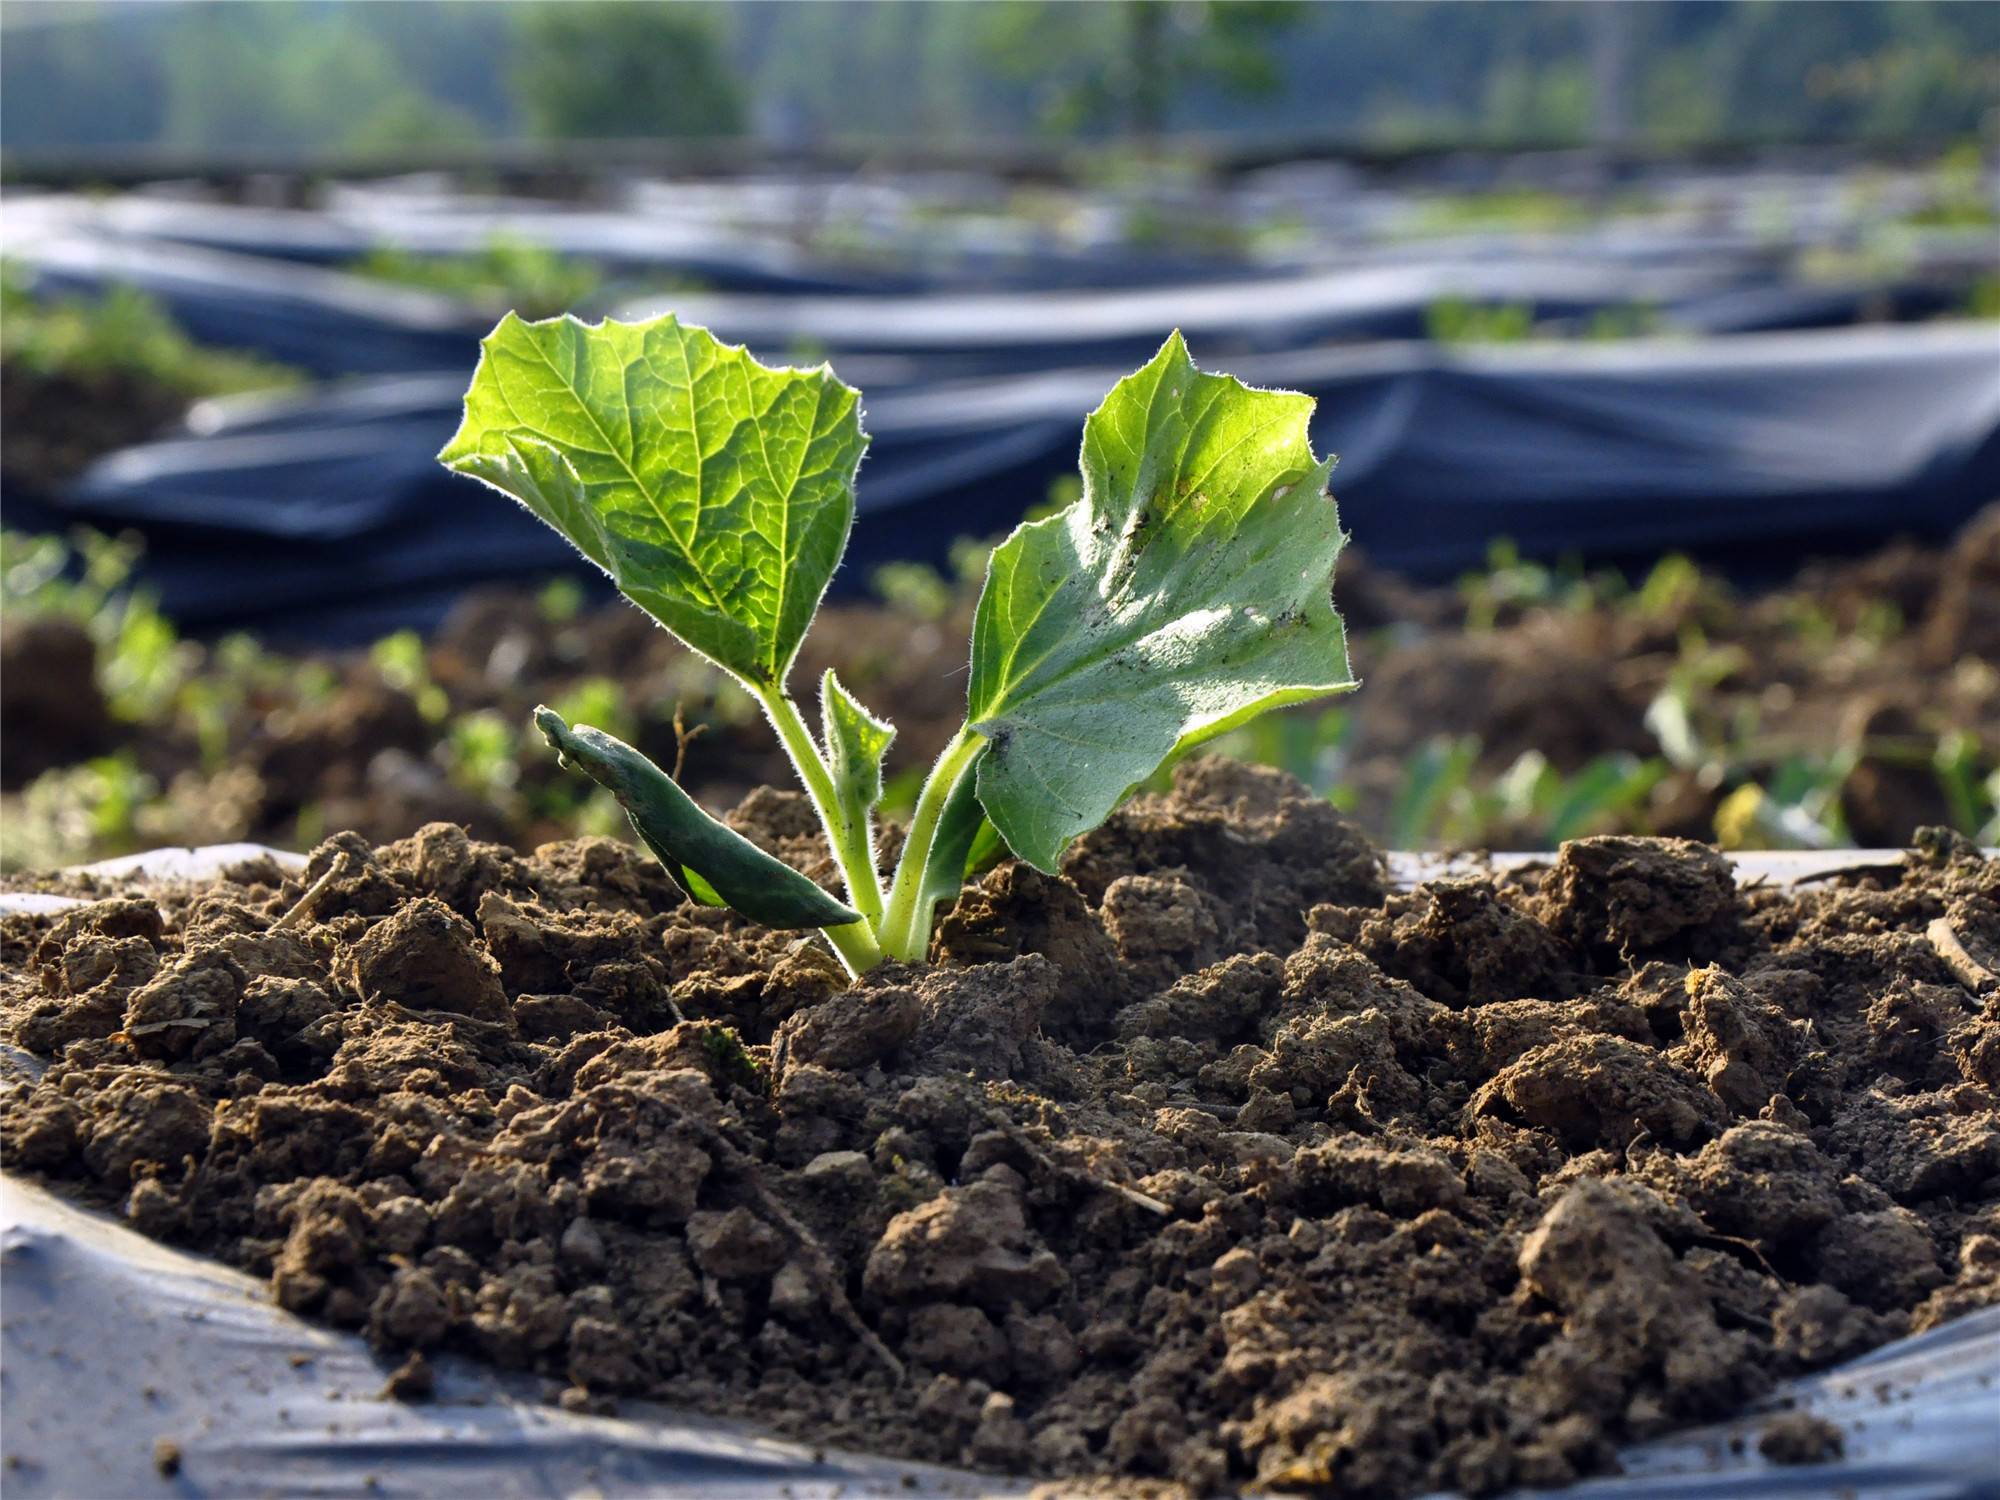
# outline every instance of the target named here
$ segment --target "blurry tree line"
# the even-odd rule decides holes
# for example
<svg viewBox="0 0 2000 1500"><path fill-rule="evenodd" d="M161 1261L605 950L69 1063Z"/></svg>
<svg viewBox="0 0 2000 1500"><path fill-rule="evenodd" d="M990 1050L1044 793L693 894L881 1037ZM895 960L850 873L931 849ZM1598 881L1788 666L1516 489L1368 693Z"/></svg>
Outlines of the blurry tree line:
<svg viewBox="0 0 2000 1500"><path fill-rule="evenodd" d="M163 0L149 5L17 0L0 17L0 144L18 149L133 144L350 150L484 140L753 136L787 142L845 136L963 140L1018 136L1104 138L1181 131L1314 134L1390 146L1458 142L1558 144L1615 135L1667 145L1780 137L1876 139L1962 135L1991 125L2000 100L2000 5L1969 0L1650 0L1646 3L1298 3L1294 0L790 0L743 4L606 0L371 4L345 0Z"/></svg>

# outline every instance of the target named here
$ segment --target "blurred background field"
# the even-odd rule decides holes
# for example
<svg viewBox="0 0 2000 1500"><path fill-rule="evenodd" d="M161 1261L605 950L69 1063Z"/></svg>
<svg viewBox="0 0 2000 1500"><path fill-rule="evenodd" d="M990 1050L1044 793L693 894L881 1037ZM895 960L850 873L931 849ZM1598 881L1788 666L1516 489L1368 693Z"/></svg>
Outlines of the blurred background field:
<svg viewBox="0 0 2000 1500"><path fill-rule="evenodd" d="M1980 130L1993 103L1995 24L1982 5L1761 3L1319 5L1250 0L1239 3L1038 3L621 4L611 0L519 4L165 3L33 0L8 8L5 122L9 148L144 165L144 151L208 152L285 161L327 152L410 152L489 143L696 139L738 144L747 160L816 142L983 148L1002 158L1026 142L1067 144L1167 135L1253 143L1344 144L1384 151L1488 145L1506 148L1602 145L1606 134L1668 148L1949 139Z"/></svg>
<svg viewBox="0 0 2000 1500"><path fill-rule="evenodd" d="M1545 847L1586 831L1668 831L1750 848L1896 844L1927 823L2000 839L2000 66L2000 7L1972 4L938 3L84 4L15 0L0 15L0 522L0 862L17 871L160 844L251 838L299 848L343 826L386 840L440 816L517 843L616 829L615 809L558 772L525 723L536 700L635 740L719 806L783 772L748 703L586 575L526 513L435 466L484 331L498 314L686 315L774 360L828 361L868 397L859 520L813 653L902 728L903 799L963 710L965 629L985 546L1028 512L1072 498L1081 417L1175 325L1205 365L1313 392L1353 548L1336 583L1364 689L1338 706L1275 717L1220 748L1287 767L1397 847Z"/></svg>

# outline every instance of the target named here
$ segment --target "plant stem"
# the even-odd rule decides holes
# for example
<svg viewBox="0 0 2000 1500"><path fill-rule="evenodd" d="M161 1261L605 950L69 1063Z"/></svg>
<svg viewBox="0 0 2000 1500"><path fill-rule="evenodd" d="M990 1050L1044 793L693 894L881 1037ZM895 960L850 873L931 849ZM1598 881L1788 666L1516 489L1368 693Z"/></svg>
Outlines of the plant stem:
<svg viewBox="0 0 2000 1500"><path fill-rule="evenodd" d="M781 691L773 689L758 692L765 709L809 795L825 829L831 850L842 872L850 902L872 924L879 924L882 912L882 896L866 828L850 829L842 816L837 791L821 753L796 704Z"/></svg>
<svg viewBox="0 0 2000 1500"><path fill-rule="evenodd" d="M929 935L929 911L919 912L924 876L943 813L960 780L971 772L985 743L984 737L962 726L939 758L922 789L891 888L887 909L877 927L883 950L890 956L910 962L921 957Z"/></svg>
<svg viewBox="0 0 2000 1500"><path fill-rule="evenodd" d="M858 977L881 963L886 955L870 929L870 924L866 920L835 928L821 929L852 976Z"/></svg>
<svg viewBox="0 0 2000 1500"><path fill-rule="evenodd" d="M862 913L864 921L839 928L822 929L853 973L859 974L881 962L884 954L875 937L883 918L883 896L874 865L872 844L867 827L850 828L842 816L837 792L820 750L794 701L780 688L751 684L806 790L821 821L853 907Z"/></svg>

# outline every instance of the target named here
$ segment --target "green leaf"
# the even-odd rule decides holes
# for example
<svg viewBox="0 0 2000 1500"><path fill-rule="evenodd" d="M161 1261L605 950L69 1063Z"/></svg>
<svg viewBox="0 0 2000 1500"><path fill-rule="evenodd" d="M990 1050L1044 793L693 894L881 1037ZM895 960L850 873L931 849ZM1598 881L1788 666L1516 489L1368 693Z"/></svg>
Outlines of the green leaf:
<svg viewBox="0 0 2000 1500"><path fill-rule="evenodd" d="M866 442L860 426L858 394L828 370L773 369L670 315L641 324L585 324L569 316L531 324L510 313L484 341L458 432L439 455L440 462L515 497L610 575L621 591L697 652L749 683L781 686L847 541L854 510L854 476Z"/></svg>
<svg viewBox="0 0 2000 1500"><path fill-rule="evenodd" d="M978 774L978 798L1015 855L1051 872L1069 840L1100 823L1126 794L1174 754L1273 708L1352 689L1343 627L1331 601L1331 577L1344 537L1325 484L1333 462L1315 460L1306 434L1314 401L1297 393L1253 390L1231 377L1199 373L1177 332L1147 366L1118 384L1084 425L1082 498L1058 515L1020 527L994 552L974 623L968 721L990 744Z"/></svg>
<svg viewBox="0 0 2000 1500"><path fill-rule="evenodd" d="M803 875L703 812L670 777L640 752L607 734L586 726L569 727L552 709L537 707L534 721L566 765L583 771L614 794L625 809L636 833L690 898L705 904L723 905L774 929L840 927L861 918Z"/></svg>
<svg viewBox="0 0 2000 1500"><path fill-rule="evenodd" d="M1389 817L1394 849L1424 848L1444 838L1453 797L1469 788L1480 746L1477 736L1437 736L1426 742L1406 764L1404 779L1392 801Z"/></svg>
<svg viewBox="0 0 2000 1500"><path fill-rule="evenodd" d="M681 866L677 868L669 867L670 875L689 897L699 904L721 908L729 905L698 872L687 866ZM651 851L666 864L668 857L661 854L654 840L650 839L642 832L641 837Z"/></svg>
<svg viewBox="0 0 2000 1500"><path fill-rule="evenodd" d="M828 769L834 784L840 814L850 834L865 835L869 815L882 798L882 764L896 732L892 726L870 713L842 685L831 667L823 675L821 687L822 730L827 752Z"/></svg>
<svg viewBox="0 0 2000 1500"><path fill-rule="evenodd" d="M1667 764L1658 758L1642 760L1626 751L1597 756L1560 787L1546 818L1546 838L1551 847L1587 834L1615 814L1640 805L1667 772Z"/></svg>
<svg viewBox="0 0 2000 1500"><path fill-rule="evenodd" d="M1006 846L991 821L983 816L969 847L962 878L968 882L997 862L1006 852Z"/></svg>

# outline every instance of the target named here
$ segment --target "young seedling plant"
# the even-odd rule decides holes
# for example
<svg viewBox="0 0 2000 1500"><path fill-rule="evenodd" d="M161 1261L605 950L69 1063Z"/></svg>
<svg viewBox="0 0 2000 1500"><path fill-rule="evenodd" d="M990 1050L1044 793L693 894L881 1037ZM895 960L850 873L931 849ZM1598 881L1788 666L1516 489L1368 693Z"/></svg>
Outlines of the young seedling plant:
<svg viewBox="0 0 2000 1500"><path fill-rule="evenodd" d="M971 863L1001 842L1018 858L1052 873L1069 842L1101 823L1135 786L1191 748L1268 710L1353 689L1342 623L1332 604L1331 577L1345 537L1307 433L1313 400L1198 371L1177 333L1084 422L1081 497L1061 513L1020 526L993 552L973 624L967 715L925 781L887 890L879 876L872 821L894 732L828 671L821 680L817 738L788 687L789 671L848 540L864 446L860 396L829 369L772 368L671 315L638 324L507 318L484 341L460 426L439 461L514 498L559 532L682 643L737 679L759 701L819 815L846 891L845 903L704 812L663 770L621 740L538 707L534 720L562 760L608 788L686 896L779 929L821 929L852 973L925 956L936 907L957 897Z"/></svg>

